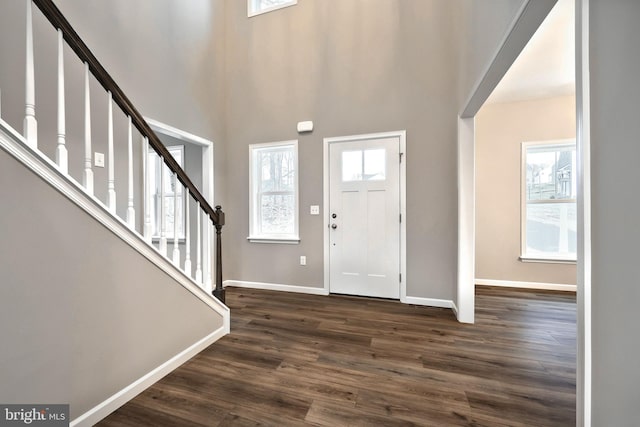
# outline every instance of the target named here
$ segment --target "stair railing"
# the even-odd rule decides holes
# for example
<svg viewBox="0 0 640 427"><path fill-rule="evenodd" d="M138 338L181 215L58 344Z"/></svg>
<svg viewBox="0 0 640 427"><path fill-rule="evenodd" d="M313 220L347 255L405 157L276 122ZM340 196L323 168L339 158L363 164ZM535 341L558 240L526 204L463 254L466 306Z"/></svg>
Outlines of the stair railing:
<svg viewBox="0 0 640 427"><path fill-rule="evenodd" d="M137 232L135 226L132 126L142 135L142 149L144 154L151 147L170 171L174 190L174 234L173 250L171 261L202 287L224 303L225 295L222 284L221 231L225 221L225 215L220 206L212 207L124 93L82 40L52 0L26 0L27 13L26 26L26 68L24 136L30 148L38 150L38 132L36 119L32 4L36 5L49 22L57 29L58 45L58 63L57 144L55 152L55 162L62 173L68 174L68 155L65 137L65 91L63 41L67 44L84 64L84 162L82 185L87 193L93 197L94 182L92 162L90 91L90 74L94 77L107 92L108 102L107 199L105 205L116 216L116 199L114 162L113 103L117 105L128 118L128 137L127 142L128 164L127 206L125 222L133 232ZM177 221L178 182L194 200L197 207L196 248L197 254L195 276L192 276L190 248L191 228L189 213L189 198L183 199L185 216L185 254L184 267L180 266L180 257ZM157 249L168 259L167 248L165 201L165 186L163 181L160 186L160 223L161 232ZM210 242L201 236L212 236L215 226L216 244L216 269L215 288L212 289L211 262L204 263L210 267L203 274L201 253L209 254ZM152 245L152 232L149 221L149 193L144 200L145 211L142 237ZM143 155L144 194L149 192L147 181L147 156ZM160 180L164 181L166 173L160 172Z"/></svg>

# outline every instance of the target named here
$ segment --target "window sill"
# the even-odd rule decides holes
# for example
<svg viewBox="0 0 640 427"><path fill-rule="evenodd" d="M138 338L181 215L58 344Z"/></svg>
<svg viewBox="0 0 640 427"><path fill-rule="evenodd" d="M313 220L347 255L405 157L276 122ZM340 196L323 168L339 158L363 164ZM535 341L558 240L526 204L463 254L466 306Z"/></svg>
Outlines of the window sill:
<svg viewBox="0 0 640 427"><path fill-rule="evenodd" d="M297 4L297 0L292 0L285 3L266 8L262 9L253 10L250 5L248 12L248 18L254 17L260 15L281 9L288 7L293 6Z"/></svg>
<svg viewBox="0 0 640 427"><path fill-rule="evenodd" d="M534 263L538 263L561 264L575 264L578 262L574 259L556 258L530 257L532 256L520 256L519 259L521 262Z"/></svg>
<svg viewBox="0 0 640 427"><path fill-rule="evenodd" d="M278 244L299 244L301 238L297 237L282 238L274 237L254 237L250 236L246 239L251 243L255 243Z"/></svg>

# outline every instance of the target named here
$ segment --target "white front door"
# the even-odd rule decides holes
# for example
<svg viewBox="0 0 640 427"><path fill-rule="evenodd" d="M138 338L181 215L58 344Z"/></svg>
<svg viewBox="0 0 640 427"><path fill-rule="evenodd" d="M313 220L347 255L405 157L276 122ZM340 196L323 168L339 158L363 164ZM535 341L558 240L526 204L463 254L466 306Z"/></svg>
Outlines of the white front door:
<svg viewBox="0 0 640 427"><path fill-rule="evenodd" d="M330 292L335 293L399 299L400 295L400 184L399 176L400 152L400 136L342 142L338 140L329 144L329 232Z"/></svg>

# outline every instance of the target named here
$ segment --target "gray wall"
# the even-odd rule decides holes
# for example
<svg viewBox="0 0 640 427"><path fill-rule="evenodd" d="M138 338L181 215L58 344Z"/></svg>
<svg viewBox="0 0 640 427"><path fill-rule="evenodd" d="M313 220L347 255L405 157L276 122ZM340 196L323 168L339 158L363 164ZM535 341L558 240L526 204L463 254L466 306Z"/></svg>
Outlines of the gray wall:
<svg viewBox="0 0 640 427"><path fill-rule="evenodd" d="M638 268L638 255L640 204L637 197L640 174L638 163L640 156L640 123L638 116L640 58L637 54L640 43L640 29L636 23L640 13L640 2L629 0L590 0L591 108L592 250L592 287L593 425L636 426L640 417L638 386L640 382L640 367L636 358L640 350L638 335L638 304L640 300L640 274Z"/></svg>
<svg viewBox="0 0 640 427"><path fill-rule="evenodd" d="M0 401L7 403L41 402L71 403L71 417L75 418L222 326L223 318L87 214L0 149L0 174L2 206L0 213L1 234L0 243L0 338L3 347L0 356Z"/></svg>
<svg viewBox="0 0 640 427"><path fill-rule="evenodd" d="M140 0L133 2L127 0L99 1L56 0L56 4L132 101L143 114L159 121L215 141L222 140L223 114L221 110L223 80L222 71L223 64L220 52L224 29L223 0L190 0L186 2L178 0Z"/></svg>
<svg viewBox="0 0 640 427"><path fill-rule="evenodd" d="M323 284L322 217L308 215L309 204L322 204L322 141L324 137L407 129L407 164L408 294L412 296L453 299L456 280L456 114L460 107L459 101L479 78L522 0L504 0L488 5L480 2L423 0L383 3L372 9L365 0L322 2L302 1L296 6L247 20L245 1L191 1L188 5L174 0L128 2L124 0L110 2L57 0L59 7L143 114L215 141L216 203L222 203L229 216L224 235L224 278L319 287ZM298 138L294 124L307 118L315 121L316 131L300 138L300 246L248 244L248 144ZM69 96L76 112L82 112L81 66L67 60ZM106 152L105 99L94 97L96 148ZM22 33L21 4L3 5L3 32ZM52 52L39 78L52 80L42 85L40 109L55 102ZM49 37L53 34L36 12L37 42L40 57L56 50ZM8 62L7 75L21 74L23 52L20 43L3 42L17 59ZM14 84L16 95L12 124L21 129L21 84ZM96 170L97 195L106 200L106 170ZM71 173L81 178L81 150L76 150ZM117 186L126 185L124 162L117 163ZM69 124L70 131L81 144L82 123ZM126 190L119 187L119 213L124 216ZM55 115L41 121L53 136ZM55 140L51 137L42 147L52 155ZM307 255L308 266L298 266L299 255ZM471 52L470 60L459 52ZM8 86L0 75L0 87Z"/></svg>
<svg viewBox="0 0 640 427"><path fill-rule="evenodd" d="M223 0L193 0L186 3L175 0L145 0L133 2L118 0L108 2L94 1L55 0L57 5L99 60L143 115L214 141L216 184L214 204L224 202L222 179L224 172L224 137L222 37L223 31ZM2 93L2 118L20 132L24 115L25 2L2 2L0 9L0 54L2 58L0 69L0 89ZM36 71L36 112L39 129L39 149L54 159L56 140L56 105L57 51L55 30L34 6L34 36ZM67 109L67 143L69 151L70 174L78 181L82 181L84 124L83 118L84 100L83 66L72 51L65 47L65 66ZM127 203L126 117L114 106L116 160L115 164L118 215L125 218ZM91 86L93 151L107 153L107 94L92 78ZM139 202L141 189L140 137L134 130L134 155L135 159L137 228L142 229L142 210ZM105 202L107 196L107 168L94 168L96 196Z"/></svg>
<svg viewBox="0 0 640 427"><path fill-rule="evenodd" d="M476 118L476 278L480 279L568 284L576 284L576 266L568 264L520 262L519 258L521 247L521 142L576 139L575 96L558 97L487 105L483 106Z"/></svg>
<svg viewBox="0 0 640 427"><path fill-rule="evenodd" d="M486 70L498 49L517 12L527 0L464 0L455 2L457 20L456 29L461 41L458 52L460 58L458 71L460 111L464 108L476 85L484 75Z"/></svg>
<svg viewBox="0 0 640 427"><path fill-rule="evenodd" d="M323 192L322 139L328 137L407 129L407 292L410 296L452 299L455 290L456 252L456 148L457 81L456 77L457 59L453 8L448 1L418 0L378 2L372 8L369 0L301 1L296 6L248 19L245 1L226 2L227 126L227 160L235 172L227 177L227 193L235 196L227 202L228 224L225 230L225 278L316 287L323 286L323 217L309 215L309 204L322 205ZM299 142L300 196L300 245L268 245L248 242L248 144L298 138ZM298 136L295 123L302 120L314 120L314 133ZM307 266L299 266L299 255L307 255Z"/></svg>

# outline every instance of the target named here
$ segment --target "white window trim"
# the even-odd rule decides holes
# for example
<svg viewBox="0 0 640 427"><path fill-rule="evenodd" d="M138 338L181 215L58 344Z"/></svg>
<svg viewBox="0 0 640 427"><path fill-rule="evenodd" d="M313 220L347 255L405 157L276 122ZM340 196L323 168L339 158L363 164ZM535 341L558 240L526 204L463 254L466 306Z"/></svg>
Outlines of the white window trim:
<svg viewBox="0 0 640 427"><path fill-rule="evenodd" d="M247 240L252 243L298 244L300 242L299 233L299 172L298 149L298 140L291 140L269 143L251 144L249 148L249 234ZM284 146L293 145L294 158L296 167L294 181L295 212L294 223L294 233L289 235L280 235L258 234L255 231L256 225L255 211L256 207L255 188L253 152L257 149L270 148Z"/></svg>
<svg viewBox="0 0 640 427"><path fill-rule="evenodd" d="M521 262L530 263L537 263L560 264L574 264L578 263L576 259L570 259L563 257L555 257L547 256L543 258L539 257L533 257L528 255L526 256L520 256L519 258Z"/></svg>
<svg viewBox="0 0 640 427"><path fill-rule="evenodd" d="M521 147L521 182L520 186L521 200L521 222L520 227L521 239L521 247L519 261L524 262L567 264L575 264L578 259L564 256L560 256L546 255L542 256L527 253L526 246L526 209L527 205L526 194L526 159L527 149L532 146L549 145L561 145L576 144L576 139L559 139L561 140L533 141L522 142ZM558 200L551 203L576 203L577 207L577 199L571 199L567 200ZM573 171L574 175L577 172Z"/></svg>
<svg viewBox="0 0 640 427"><path fill-rule="evenodd" d="M247 9L249 18L277 10L291 6L296 5L298 0L290 0L284 3L274 6L263 9L257 9L255 6L257 2L256 0L247 0Z"/></svg>

